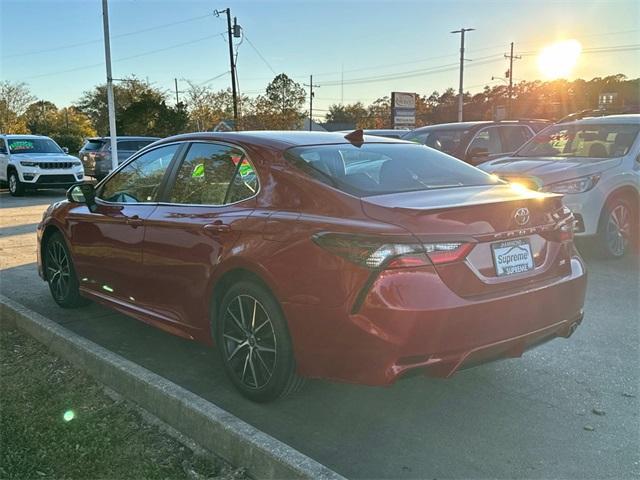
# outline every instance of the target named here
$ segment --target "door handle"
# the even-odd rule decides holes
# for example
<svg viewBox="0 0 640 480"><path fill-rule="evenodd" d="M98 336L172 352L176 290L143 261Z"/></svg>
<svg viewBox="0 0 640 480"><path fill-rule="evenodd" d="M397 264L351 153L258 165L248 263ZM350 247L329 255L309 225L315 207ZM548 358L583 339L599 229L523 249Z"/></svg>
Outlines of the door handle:
<svg viewBox="0 0 640 480"><path fill-rule="evenodd" d="M134 215L126 218L125 223L135 228L143 225L143 221L138 215Z"/></svg>
<svg viewBox="0 0 640 480"><path fill-rule="evenodd" d="M209 224L204 225L203 228L205 231L212 233L225 233L231 231L231 229L230 225L222 223L221 221L216 221L215 223Z"/></svg>

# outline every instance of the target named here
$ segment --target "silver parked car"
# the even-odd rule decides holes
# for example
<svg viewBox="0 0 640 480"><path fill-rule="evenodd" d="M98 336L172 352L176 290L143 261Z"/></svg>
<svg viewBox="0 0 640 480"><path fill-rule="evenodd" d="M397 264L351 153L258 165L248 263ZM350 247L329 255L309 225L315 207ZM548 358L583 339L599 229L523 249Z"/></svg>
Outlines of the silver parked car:
<svg viewBox="0 0 640 480"><path fill-rule="evenodd" d="M622 257L637 243L639 237L640 199L640 115L614 115L605 117L589 118L557 124L542 131L524 145L512 156L483 163L478 167L508 181L518 183L530 189L564 194L564 203L572 210L577 221L576 235L596 239L603 254L612 257Z"/></svg>
<svg viewBox="0 0 640 480"><path fill-rule="evenodd" d="M110 137L93 137L86 140L78 155L84 165L85 174L100 179L106 176L111 169L111 152ZM117 136L118 160L118 164L123 162L136 152L161 138L158 137L132 136Z"/></svg>

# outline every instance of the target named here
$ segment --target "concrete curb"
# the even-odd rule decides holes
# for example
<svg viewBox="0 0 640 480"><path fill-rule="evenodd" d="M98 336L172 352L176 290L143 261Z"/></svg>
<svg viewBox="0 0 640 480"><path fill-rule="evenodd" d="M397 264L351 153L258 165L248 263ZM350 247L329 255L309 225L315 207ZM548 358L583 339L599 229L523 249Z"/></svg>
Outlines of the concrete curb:
<svg viewBox="0 0 640 480"><path fill-rule="evenodd" d="M344 477L276 439L255 428L226 411L156 374L74 333L54 322L0 294L0 318L2 322L12 323L48 347L52 351L84 370L98 381L145 409L204 448L220 456L234 465L245 467L250 477L263 479L300 478L338 480Z"/></svg>

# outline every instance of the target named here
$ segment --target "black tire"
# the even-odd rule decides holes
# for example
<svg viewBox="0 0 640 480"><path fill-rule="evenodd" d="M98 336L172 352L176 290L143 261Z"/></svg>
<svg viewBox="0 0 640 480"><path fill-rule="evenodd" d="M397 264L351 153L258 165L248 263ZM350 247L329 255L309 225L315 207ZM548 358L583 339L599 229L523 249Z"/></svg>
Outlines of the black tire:
<svg viewBox="0 0 640 480"><path fill-rule="evenodd" d="M63 237L59 232L55 232L48 239L43 250L43 258L46 277L52 297L57 304L64 308L74 308L89 304L88 300L80 296L79 289L79 284L71 256Z"/></svg>
<svg viewBox="0 0 640 480"><path fill-rule="evenodd" d="M635 207L629 199L623 196L615 196L607 201L601 215L600 224L597 239L599 254L605 258L621 258L631 251L638 240L638 213Z"/></svg>
<svg viewBox="0 0 640 480"><path fill-rule="evenodd" d="M257 402L267 402L284 397L298 390L302 385L303 379L295 374L295 363L291 340L285 319L278 303L268 290L261 285L250 281L240 281L232 286L223 297L215 324L215 339L227 374L234 385L245 397Z"/></svg>
<svg viewBox="0 0 640 480"><path fill-rule="evenodd" d="M15 170L10 170L8 177L8 186L10 195L16 197L24 195L24 184L20 180L18 174Z"/></svg>

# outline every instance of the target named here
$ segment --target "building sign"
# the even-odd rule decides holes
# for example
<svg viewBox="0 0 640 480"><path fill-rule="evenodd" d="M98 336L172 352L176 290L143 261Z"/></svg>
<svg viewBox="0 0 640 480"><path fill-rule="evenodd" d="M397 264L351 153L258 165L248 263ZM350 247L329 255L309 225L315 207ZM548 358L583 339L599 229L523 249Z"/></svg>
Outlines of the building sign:
<svg viewBox="0 0 640 480"><path fill-rule="evenodd" d="M416 123L415 119L416 107L416 93L396 92L392 92L391 98L392 108L392 128L414 128Z"/></svg>

